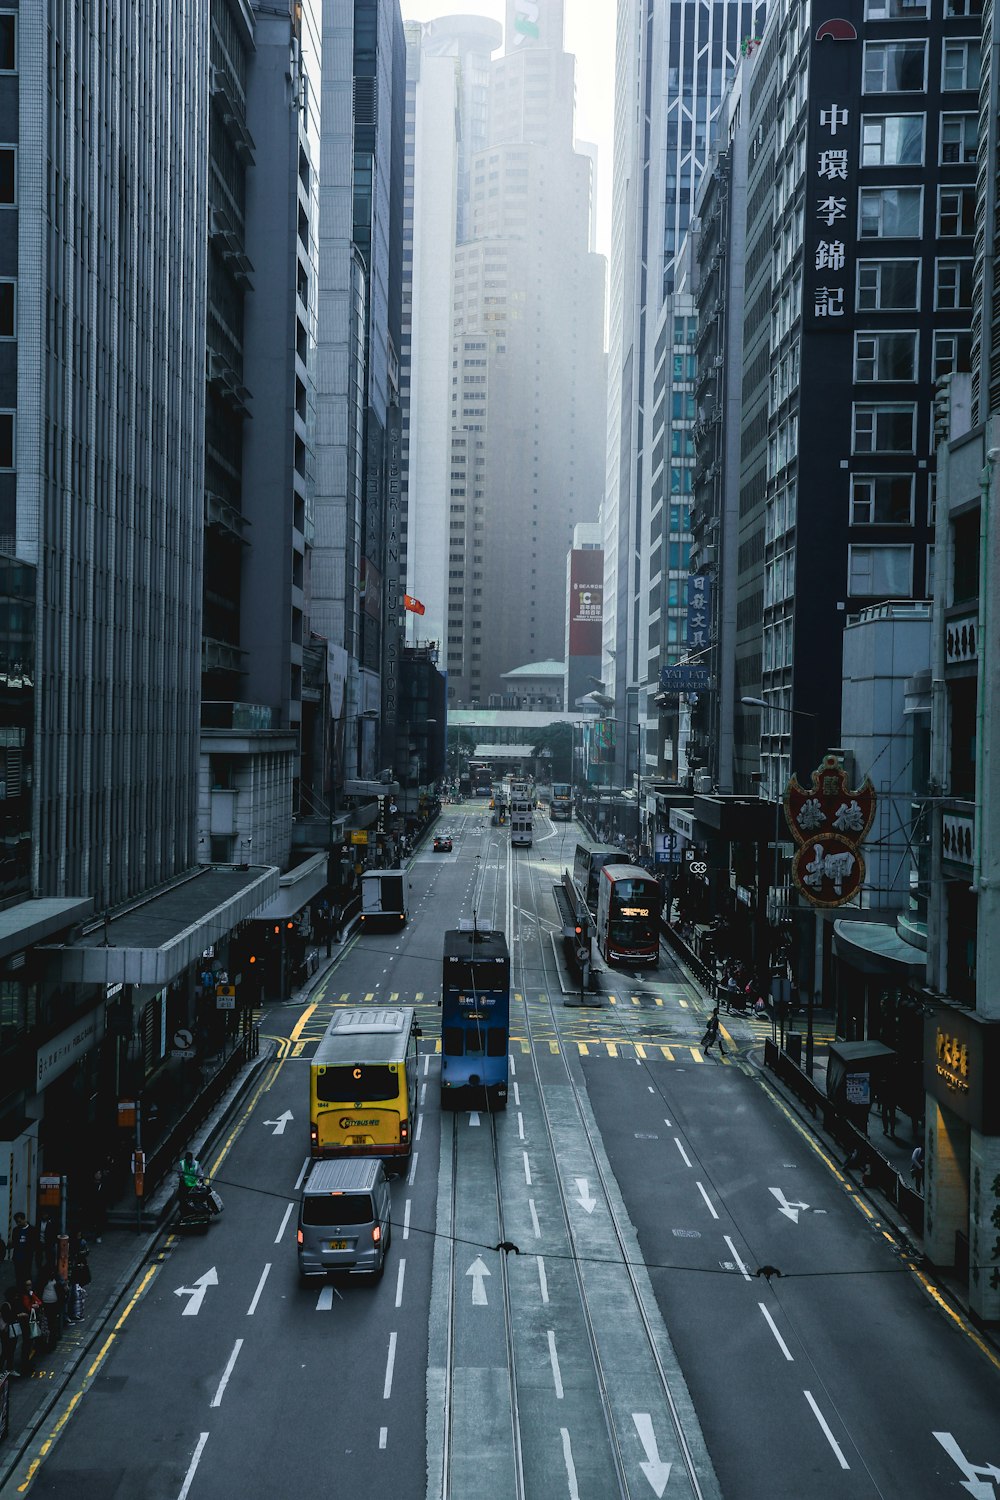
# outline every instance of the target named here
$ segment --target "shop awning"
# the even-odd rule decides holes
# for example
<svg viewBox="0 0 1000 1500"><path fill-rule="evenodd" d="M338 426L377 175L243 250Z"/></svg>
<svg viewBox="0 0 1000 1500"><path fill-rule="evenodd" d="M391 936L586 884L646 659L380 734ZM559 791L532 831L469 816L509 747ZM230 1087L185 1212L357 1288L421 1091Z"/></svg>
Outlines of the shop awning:
<svg viewBox="0 0 1000 1500"><path fill-rule="evenodd" d="M833 945L836 955L861 973L876 974L922 975L926 966L926 954L900 937L894 924L840 919L833 923Z"/></svg>

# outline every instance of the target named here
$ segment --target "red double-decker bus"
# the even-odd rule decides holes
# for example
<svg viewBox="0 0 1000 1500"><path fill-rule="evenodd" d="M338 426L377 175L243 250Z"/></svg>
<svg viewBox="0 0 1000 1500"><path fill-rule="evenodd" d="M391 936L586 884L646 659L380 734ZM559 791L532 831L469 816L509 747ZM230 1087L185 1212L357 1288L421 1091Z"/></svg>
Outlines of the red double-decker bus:
<svg viewBox="0 0 1000 1500"><path fill-rule="evenodd" d="M600 872L597 911L597 939L600 952L608 963L657 966L659 959L659 921L662 896L659 881L641 867L625 864L607 863Z"/></svg>

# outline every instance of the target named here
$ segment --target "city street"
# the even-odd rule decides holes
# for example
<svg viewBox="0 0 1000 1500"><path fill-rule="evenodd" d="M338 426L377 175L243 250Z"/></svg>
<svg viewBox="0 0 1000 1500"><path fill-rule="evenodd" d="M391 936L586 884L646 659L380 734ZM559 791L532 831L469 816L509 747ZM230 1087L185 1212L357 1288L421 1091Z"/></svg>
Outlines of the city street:
<svg viewBox="0 0 1000 1500"><path fill-rule="evenodd" d="M491 828L484 803L445 808L437 830L454 833L454 852L434 855L428 842L411 861L411 919L402 933L353 935L309 995L265 1010L262 1027L280 1046L205 1163L226 1203L206 1237L164 1236L136 1281L110 1349L99 1343L53 1415L54 1442L26 1457L19 1480L35 1496L146 1500L394 1493L401 1500L604 1500L617 1495L773 1500L776 1496L992 1497L1000 1493L1000 1356L979 1348L931 1294L889 1226L785 1105L755 1062L760 1023L732 1020L729 1055L704 1057L699 1044L708 1002L664 947L656 973L607 972L601 1009L570 1009L571 982L558 971L553 883L571 859L577 828L536 817L534 847L511 852L505 828ZM392 1183L392 1237L383 1281L300 1288L295 1268L295 1204L308 1161L308 1060L336 1005L413 1003L421 1025L420 1102L411 1168ZM442 931L474 913L508 932L512 963L511 1092L505 1113L441 1114L437 1090Z"/></svg>

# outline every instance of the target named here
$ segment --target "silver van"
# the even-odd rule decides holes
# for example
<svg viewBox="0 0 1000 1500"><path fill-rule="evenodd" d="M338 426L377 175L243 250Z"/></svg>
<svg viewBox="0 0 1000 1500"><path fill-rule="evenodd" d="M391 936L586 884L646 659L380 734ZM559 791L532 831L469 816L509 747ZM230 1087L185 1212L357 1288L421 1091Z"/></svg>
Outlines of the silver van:
<svg viewBox="0 0 1000 1500"><path fill-rule="evenodd" d="M299 1212L297 1236L298 1269L301 1281L339 1271L381 1278L391 1238L391 1206L389 1186L381 1159L357 1158L316 1161L303 1187Z"/></svg>

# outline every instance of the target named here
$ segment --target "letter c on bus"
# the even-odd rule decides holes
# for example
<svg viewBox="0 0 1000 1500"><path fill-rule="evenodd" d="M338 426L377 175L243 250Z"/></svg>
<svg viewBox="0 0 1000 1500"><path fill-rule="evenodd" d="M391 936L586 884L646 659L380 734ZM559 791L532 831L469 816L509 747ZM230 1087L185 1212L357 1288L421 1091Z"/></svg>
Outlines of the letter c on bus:
<svg viewBox="0 0 1000 1500"><path fill-rule="evenodd" d="M360 1080L362 1074L362 1070L360 1066L356 1066L353 1070L353 1076L355 1080Z"/></svg>

